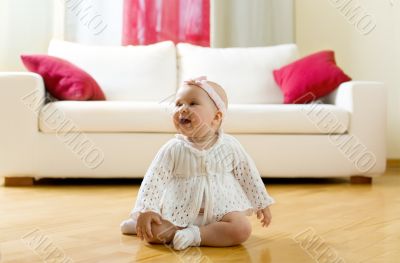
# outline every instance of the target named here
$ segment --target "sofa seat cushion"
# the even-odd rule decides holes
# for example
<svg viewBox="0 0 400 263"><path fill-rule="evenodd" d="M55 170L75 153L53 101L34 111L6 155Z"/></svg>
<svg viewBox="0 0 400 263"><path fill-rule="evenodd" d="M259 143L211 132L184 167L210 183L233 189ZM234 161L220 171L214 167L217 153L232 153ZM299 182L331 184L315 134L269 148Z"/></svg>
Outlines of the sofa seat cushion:
<svg viewBox="0 0 400 263"><path fill-rule="evenodd" d="M57 101L46 104L40 112L39 123L40 131L48 133L61 132L74 132L78 131L85 132L163 132L169 133L175 131L171 118L169 108L167 103L132 101L87 101L83 102L73 101Z"/></svg>
<svg viewBox="0 0 400 263"><path fill-rule="evenodd" d="M40 111L39 124L40 131L47 133L88 132L102 133L107 132L145 132L172 133L176 132L171 119L172 115L171 104L154 102L120 101L88 101L84 102L74 101L57 101L46 104ZM328 134L347 133L349 122L349 112L336 106L327 104L291 105L251 104L233 104L229 106L227 116L223 124L224 131L228 133L255 134L259 133L264 134L268 133L275 134Z"/></svg>
<svg viewBox="0 0 400 263"><path fill-rule="evenodd" d="M292 104L288 105L270 104L233 104L229 106L227 117L223 126L225 131L233 133L260 133L283 134L341 134L347 132L350 120L350 113L344 109L330 104Z"/></svg>

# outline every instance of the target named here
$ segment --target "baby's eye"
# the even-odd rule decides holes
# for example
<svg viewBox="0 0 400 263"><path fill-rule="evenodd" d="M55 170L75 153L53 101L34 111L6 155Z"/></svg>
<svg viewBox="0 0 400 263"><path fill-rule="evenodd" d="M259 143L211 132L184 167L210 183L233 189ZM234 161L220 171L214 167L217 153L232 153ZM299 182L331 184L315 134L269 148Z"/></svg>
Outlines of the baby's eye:
<svg viewBox="0 0 400 263"><path fill-rule="evenodd" d="M176 103L175 106L179 107L183 104L180 103Z"/></svg>
<svg viewBox="0 0 400 263"><path fill-rule="evenodd" d="M190 106L191 105L197 105L197 103L195 102L191 102Z"/></svg>

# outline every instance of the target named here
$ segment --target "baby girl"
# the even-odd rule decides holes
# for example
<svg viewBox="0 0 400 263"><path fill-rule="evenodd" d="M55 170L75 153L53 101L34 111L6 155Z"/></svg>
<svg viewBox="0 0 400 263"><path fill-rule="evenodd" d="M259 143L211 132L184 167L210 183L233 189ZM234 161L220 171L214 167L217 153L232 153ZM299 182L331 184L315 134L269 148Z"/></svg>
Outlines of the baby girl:
<svg viewBox="0 0 400 263"><path fill-rule="evenodd" d="M121 231L125 234L136 234L140 238L150 243L170 243L175 250L182 250L190 246L228 246L237 245L247 240L251 233L251 226L247 216L255 212L262 225L266 227L270 224L271 216L269 206L276 202L268 194L253 160L246 152L237 139L223 132L221 125L226 113L228 102L226 93L220 85L201 77L187 82L177 91L173 115L173 121L178 133L161 147L145 175L139 191L136 203L130 218L121 223Z"/></svg>

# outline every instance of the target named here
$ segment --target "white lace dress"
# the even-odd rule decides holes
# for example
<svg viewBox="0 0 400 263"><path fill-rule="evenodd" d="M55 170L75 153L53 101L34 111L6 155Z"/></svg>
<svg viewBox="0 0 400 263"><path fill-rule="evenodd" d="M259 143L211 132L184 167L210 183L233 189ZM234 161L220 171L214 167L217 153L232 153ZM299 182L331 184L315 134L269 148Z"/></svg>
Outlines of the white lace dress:
<svg viewBox="0 0 400 263"><path fill-rule="evenodd" d="M257 169L253 161L238 141L232 136L225 133L219 128L217 142L210 148L206 150L200 150L193 147L182 134L177 134L165 144L161 148L154 159L145 175L139 191L135 206L131 213L131 218L136 220L140 212L152 211L160 214L164 218L177 226L185 227L194 222L199 214L200 208L204 202L204 212L202 224L218 221L228 212L237 211L243 211L249 215L276 202L268 193Z"/></svg>

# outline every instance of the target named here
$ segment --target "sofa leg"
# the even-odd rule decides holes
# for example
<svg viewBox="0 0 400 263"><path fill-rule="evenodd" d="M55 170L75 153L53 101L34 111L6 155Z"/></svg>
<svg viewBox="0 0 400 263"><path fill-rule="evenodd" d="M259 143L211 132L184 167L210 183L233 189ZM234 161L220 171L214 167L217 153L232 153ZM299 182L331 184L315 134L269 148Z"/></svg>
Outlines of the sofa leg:
<svg viewBox="0 0 400 263"><path fill-rule="evenodd" d="M351 184L370 184L372 183L372 179L371 177L361 176L351 176L350 179Z"/></svg>
<svg viewBox="0 0 400 263"><path fill-rule="evenodd" d="M4 182L4 186L33 186L34 182L34 178L32 177L5 177Z"/></svg>

